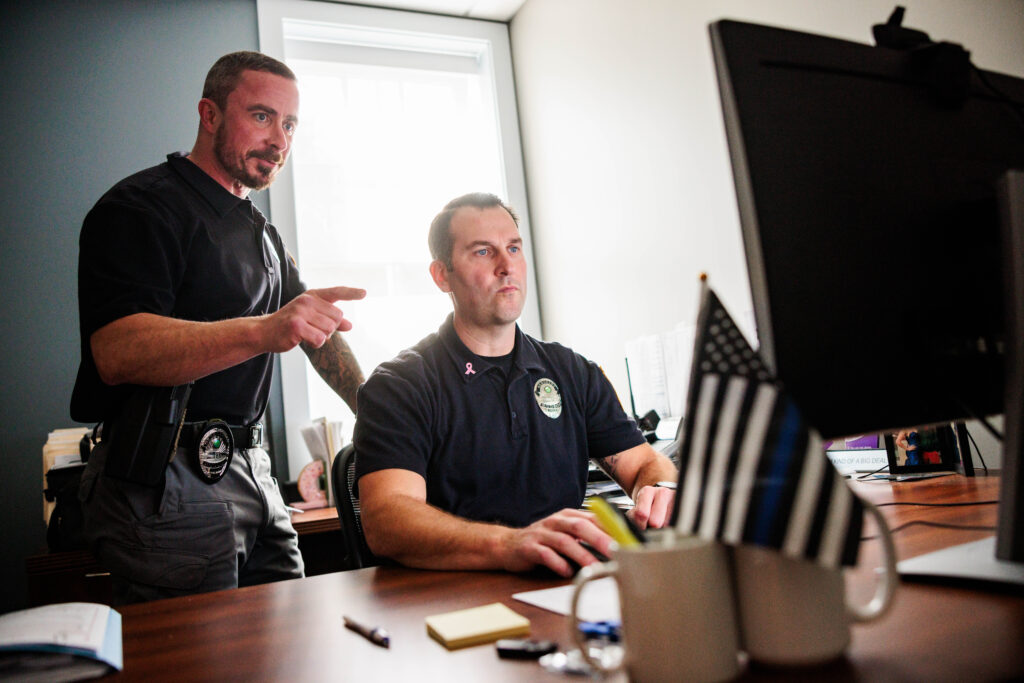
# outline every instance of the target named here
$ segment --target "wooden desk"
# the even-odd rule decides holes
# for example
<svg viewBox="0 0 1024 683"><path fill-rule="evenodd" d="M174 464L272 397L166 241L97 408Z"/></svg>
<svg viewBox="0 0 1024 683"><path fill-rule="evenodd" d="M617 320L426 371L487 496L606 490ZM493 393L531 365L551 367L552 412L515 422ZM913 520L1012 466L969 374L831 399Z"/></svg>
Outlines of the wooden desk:
<svg viewBox="0 0 1024 683"><path fill-rule="evenodd" d="M506 681L569 680L546 673L534 663L499 660L491 645L450 652L426 636L424 618L431 614L500 601L531 619L534 637L555 639L564 650L570 642L565 618L512 600L511 593L563 584L562 579L486 572L437 572L381 567L123 607L125 671L115 676L127 680L175 679L182 680L244 679L317 681L322 680ZM1024 598L925 585L903 584L890 613L875 623L854 627L849 655L827 666L803 671L746 670L743 679L797 679L975 681L1024 677ZM959 476L912 483L855 484L858 492L877 503L898 500L942 501L995 499L999 480L988 476L970 480ZM995 524L994 505L953 509L888 507L882 509L893 526L908 520L926 519L964 524ZM901 558L985 536L985 532L964 532L912 526L895 536ZM343 613L390 630L392 647L385 651L342 627ZM872 568L863 564L877 557L877 541L865 542L861 567L848 573L852 590L870 592Z"/></svg>
<svg viewBox="0 0 1024 683"><path fill-rule="evenodd" d="M291 514L291 521L298 535L299 548L304 560L306 576L313 576L338 571L343 567L344 548L340 523L338 519L336 507L332 506Z"/></svg>
<svg viewBox="0 0 1024 683"><path fill-rule="evenodd" d="M297 512L292 512L291 517L291 522L297 533L300 536L336 531L340 531L341 527L338 519L336 507L332 506Z"/></svg>

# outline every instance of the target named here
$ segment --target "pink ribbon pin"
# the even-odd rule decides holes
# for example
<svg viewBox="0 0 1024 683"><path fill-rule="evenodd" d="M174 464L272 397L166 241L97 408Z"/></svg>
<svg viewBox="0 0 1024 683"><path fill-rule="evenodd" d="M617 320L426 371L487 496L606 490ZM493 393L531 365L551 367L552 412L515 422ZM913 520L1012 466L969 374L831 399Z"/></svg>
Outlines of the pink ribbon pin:
<svg viewBox="0 0 1024 683"><path fill-rule="evenodd" d="M466 365L466 370L465 374L468 375L472 374L476 374L475 370L472 367L472 363L467 362Z"/></svg>

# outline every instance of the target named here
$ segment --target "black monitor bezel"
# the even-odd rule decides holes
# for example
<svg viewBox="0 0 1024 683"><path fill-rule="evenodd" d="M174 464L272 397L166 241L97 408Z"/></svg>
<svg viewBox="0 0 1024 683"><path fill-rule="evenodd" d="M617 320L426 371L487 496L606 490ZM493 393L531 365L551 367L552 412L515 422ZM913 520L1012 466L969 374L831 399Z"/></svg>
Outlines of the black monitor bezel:
<svg viewBox="0 0 1024 683"><path fill-rule="evenodd" d="M741 124L734 74L741 70L748 79L762 64L798 64L822 74L849 74L857 71L877 79L919 88L928 87L907 76L907 63L914 56L895 50L765 26L722 20L709 27L740 214L761 353L768 367L779 374L779 340L773 321L758 212L757 181L752 176L747 147L752 141ZM986 382L996 377L1003 392L991 391L985 406L962 404L921 415L899 413L893 420L864 419L841 424L817 425L825 437L893 430L914 425L945 422L1003 411L1006 418L998 536L996 555L1017 567L1019 576L1024 558L1024 485L1020 470L1024 465L1024 338L1024 175L1020 156L1015 156L983 187L985 208L997 213L994 223L1003 250L992 262L1002 275L998 287L1002 338L1009 353L999 355L998 367L986 366ZM1001 103L1011 99L1016 105L1007 106L1007 127L997 129L997 134L1020 136L1008 138L1016 146L1024 136L1024 79L973 69L968 95ZM828 401L833 394L827 388L828 375L823 373L821 401ZM797 398L802 407L812 407L806 395ZM756 106L758 99L743 95L749 106ZM784 386L787 381L785 367L779 376ZM891 384L898 384L901 378L893 375Z"/></svg>
<svg viewBox="0 0 1024 683"><path fill-rule="evenodd" d="M900 51L788 30L725 20L712 24L711 32L762 357L802 407L808 419L826 438L892 430L1002 412L1002 282L999 270L986 267L999 262L996 184L1004 169L1024 161L1024 138L1007 149L1000 133L958 130L959 114L950 118L933 102L930 87L908 72L911 57ZM892 306L854 312L855 324L877 327L839 348L836 372L829 372L829 359L807 359L820 354L816 325L829 332L856 297L834 299L843 281L875 287L864 300L887 300ZM877 262L859 253L858 240L882 244L891 236L893 251L902 254L920 247L924 263L941 264L931 281L895 280L884 261L892 256L879 248ZM975 77L966 104L970 116L987 122L997 98ZM890 102L877 91L902 95L925 121L887 118ZM876 200L846 189L845 178L863 181L860 163L873 163ZM822 240L838 241L861 261L838 264L819 258ZM948 318L936 307L924 311L914 308L937 285L952 302ZM1024 80L988 73L988 80L1024 103ZM979 242L974 227L951 217L961 212L973 218L983 210L987 237ZM957 350L944 358L940 373L916 351L927 343L932 354L945 353L944 344ZM955 137L949 158L931 159L932 146L938 135ZM818 193L810 203L798 195L803 186L830 181L833 194ZM892 235L887 221L917 222L914 233ZM900 401L893 392L903 384L919 388L915 401ZM857 230L821 237L832 225L858 222ZM975 147L982 148L976 168L965 166L961 156L975 154ZM899 354L892 353L895 330L907 335ZM772 236L780 231L803 236L781 243ZM850 135L836 135L836 118L853 131ZM986 324L982 340L961 338ZM950 207L930 207L936 196L948 199ZM832 89L816 100L811 85ZM875 136L863 145L864 129ZM902 183L898 193L888 190L892 183ZM829 287L816 286L831 276ZM858 87L869 95L858 99Z"/></svg>

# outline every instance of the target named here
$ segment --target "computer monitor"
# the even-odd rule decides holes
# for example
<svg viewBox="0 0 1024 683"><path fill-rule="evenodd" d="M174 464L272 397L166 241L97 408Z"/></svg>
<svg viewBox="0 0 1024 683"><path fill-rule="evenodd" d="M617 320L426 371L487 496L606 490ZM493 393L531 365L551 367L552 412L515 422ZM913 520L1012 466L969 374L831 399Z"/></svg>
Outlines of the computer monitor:
<svg viewBox="0 0 1024 683"><path fill-rule="evenodd" d="M1006 354L1024 344L1024 332L1007 323L1006 310L1024 316L1024 296L1004 280L1003 232L1023 234L1020 177L1006 173L1024 166L1024 80L975 69L960 46L917 41L913 47L879 47L759 25L720 20L710 27L762 356L811 422L826 438L875 432L1001 413L1006 414L998 556L1024 582L1020 425L1023 385L1020 354Z"/></svg>

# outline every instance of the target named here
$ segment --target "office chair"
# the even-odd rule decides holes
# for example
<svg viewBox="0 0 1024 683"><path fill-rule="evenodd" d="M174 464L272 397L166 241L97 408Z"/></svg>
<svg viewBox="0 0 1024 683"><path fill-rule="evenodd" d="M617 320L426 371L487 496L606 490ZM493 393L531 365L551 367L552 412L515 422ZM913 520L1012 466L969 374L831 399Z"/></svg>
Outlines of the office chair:
<svg viewBox="0 0 1024 683"><path fill-rule="evenodd" d="M334 460L331 473L332 482L339 521L341 525L345 552L342 564L344 570L355 569L379 565L381 561L371 552L366 543L360 519L361 515L358 496L355 490L355 452L352 444L348 444L341 449Z"/></svg>

